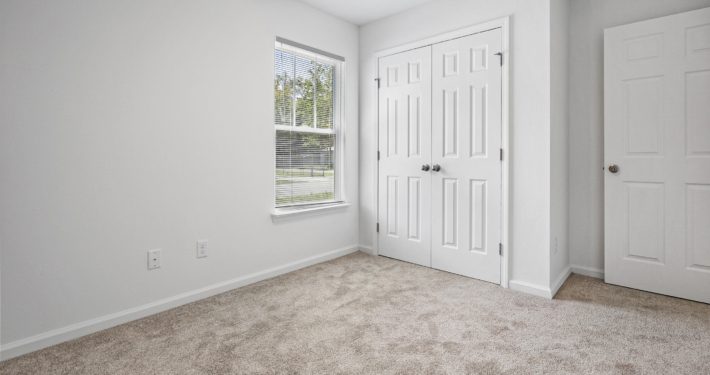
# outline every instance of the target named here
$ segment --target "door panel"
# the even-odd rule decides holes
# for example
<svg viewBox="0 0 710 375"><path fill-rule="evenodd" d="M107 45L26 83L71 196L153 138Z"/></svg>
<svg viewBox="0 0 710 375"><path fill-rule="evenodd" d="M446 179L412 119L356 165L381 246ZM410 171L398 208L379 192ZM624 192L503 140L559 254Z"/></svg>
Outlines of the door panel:
<svg viewBox="0 0 710 375"><path fill-rule="evenodd" d="M454 178L444 178L442 181L444 186L442 190L442 201L440 206L443 206L443 229L442 227L443 238L442 245L451 249L458 249L458 229L459 225L458 208L459 203L458 194L458 179ZM436 207L438 202L434 202L434 206Z"/></svg>
<svg viewBox="0 0 710 375"><path fill-rule="evenodd" d="M381 78L381 87L379 91L379 148L380 152L379 171L380 190L379 195L379 223L385 226L379 232L379 254L430 267L430 256L431 178L430 173L421 169L422 165L431 163L431 148L430 144L431 130L431 47L424 47L379 59L379 70Z"/></svg>
<svg viewBox="0 0 710 375"><path fill-rule="evenodd" d="M627 225L625 229L628 233L628 241L625 254L627 259L651 262L664 263L665 255L664 216L665 199L664 184L660 183L626 183L626 189L628 206L626 210L627 216Z"/></svg>
<svg viewBox="0 0 710 375"><path fill-rule="evenodd" d="M418 177L409 177L408 192L407 196L409 205L407 209L408 215L408 220L407 224L408 230L408 238L411 240L421 240L422 215L420 214L423 196L421 194L422 182L422 178Z"/></svg>
<svg viewBox="0 0 710 375"><path fill-rule="evenodd" d="M710 126L707 125L710 118L710 88L710 70L694 72L685 74L686 122L686 134L687 150L688 156L710 156Z"/></svg>
<svg viewBox="0 0 710 375"><path fill-rule="evenodd" d="M608 29L605 34L605 165L618 164L618 172L605 171L605 280L611 283L710 303L710 194L710 48L710 8Z"/></svg>
<svg viewBox="0 0 710 375"><path fill-rule="evenodd" d="M486 190L486 181L480 180L471 180L469 190L471 195L469 201L472 206L468 208L471 215L471 227L469 231L470 237L469 245L470 245L469 251L475 251L481 253L485 253L486 249L486 207L487 203Z"/></svg>
<svg viewBox="0 0 710 375"><path fill-rule="evenodd" d="M443 136L444 140L442 157L449 157L453 158L457 157L458 151L458 118L459 114L458 109L459 105L458 100L458 89L443 90Z"/></svg>
<svg viewBox="0 0 710 375"><path fill-rule="evenodd" d="M489 31L437 44L432 49L432 164L440 164L441 170L432 174L432 267L500 284L500 258L498 247L500 239L501 173L501 163L498 152L501 146L501 69L498 58L495 54L501 50L501 29Z"/></svg>
<svg viewBox="0 0 710 375"><path fill-rule="evenodd" d="M687 185L687 204L686 208L687 216L687 260L686 265L689 270L697 272L710 272L710 229L710 213L710 184L704 185Z"/></svg>
<svg viewBox="0 0 710 375"><path fill-rule="evenodd" d="M397 204L399 203L399 189L398 184L399 176L387 176L387 183L388 187L387 194L384 196L387 203L387 212L386 216L387 228L386 235L396 238L398 237L398 217L400 214Z"/></svg>

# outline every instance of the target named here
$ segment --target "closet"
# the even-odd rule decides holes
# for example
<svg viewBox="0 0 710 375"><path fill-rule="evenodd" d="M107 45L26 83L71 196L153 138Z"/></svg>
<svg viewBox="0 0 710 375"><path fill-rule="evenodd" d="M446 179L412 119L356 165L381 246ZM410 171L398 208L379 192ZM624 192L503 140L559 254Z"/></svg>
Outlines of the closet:
<svg viewBox="0 0 710 375"><path fill-rule="evenodd" d="M501 28L491 30L413 49L380 58L378 64L379 83L378 98L378 247L380 255L500 284L501 257L500 252L501 235L502 169L502 79Z"/></svg>

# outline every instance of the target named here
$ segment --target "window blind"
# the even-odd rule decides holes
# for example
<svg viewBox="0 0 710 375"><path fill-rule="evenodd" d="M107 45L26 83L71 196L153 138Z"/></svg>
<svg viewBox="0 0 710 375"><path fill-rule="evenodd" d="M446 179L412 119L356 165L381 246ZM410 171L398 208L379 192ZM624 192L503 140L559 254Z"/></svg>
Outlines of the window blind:
<svg viewBox="0 0 710 375"><path fill-rule="evenodd" d="M337 125L336 116L336 62L326 57L322 57L310 51L300 51L291 45L287 50L277 46L274 52L274 95L276 167L275 174L275 206L281 207L337 201L336 178Z"/></svg>

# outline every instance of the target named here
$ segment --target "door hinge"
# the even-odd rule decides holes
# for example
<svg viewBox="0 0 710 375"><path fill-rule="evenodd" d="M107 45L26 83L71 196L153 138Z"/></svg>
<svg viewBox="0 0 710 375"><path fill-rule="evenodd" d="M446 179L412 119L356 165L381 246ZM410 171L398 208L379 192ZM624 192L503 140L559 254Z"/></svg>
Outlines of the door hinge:
<svg viewBox="0 0 710 375"><path fill-rule="evenodd" d="M380 152L378 149L377 154L377 159L379 162L380 158Z"/></svg>
<svg viewBox="0 0 710 375"><path fill-rule="evenodd" d="M380 227L379 223L376 223L376 232L379 233L379 225Z"/></svg>
<svg viewBox="0 0 710 375"><path fill-rule="evenodd" d="M503 150L504 149L500 148L500 152L499 155L500 155L499 157L500 161L503 161Z"/></svg>
<svg viewBox="0 0 710 375"><path fill-rule="evenodd" d="M377 83L377 88L380 89L380 80L381 82L380 78L376 78L374 79Z"/></svg>
<svg viewBox="0 0 710 375"><path fill-rule="evenodd" d="M503 248L502 243L499 243L499 255L502 256L503 254Z"/></svg>
<svg viewBox="0 0 710 375"><path fill-rule="evenodd" d="M503 66L503 53L501 52L496 53L494 54L500 57L500 66Z"/></svg>

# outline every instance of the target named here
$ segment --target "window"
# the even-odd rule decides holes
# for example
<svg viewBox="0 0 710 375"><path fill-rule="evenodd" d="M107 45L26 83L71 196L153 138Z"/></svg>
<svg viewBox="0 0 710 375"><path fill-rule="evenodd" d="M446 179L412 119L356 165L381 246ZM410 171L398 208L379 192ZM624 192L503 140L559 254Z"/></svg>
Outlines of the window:
<svg viewBox="0 0 710 375"><path fill-rule="evenodd" d="M342 58L277 38L274 54L274 110L275 144L275 207L284 207L337 202L341 200L339 177L341 172L338 164L340 149L340 75L342 67Z"/></svg>

